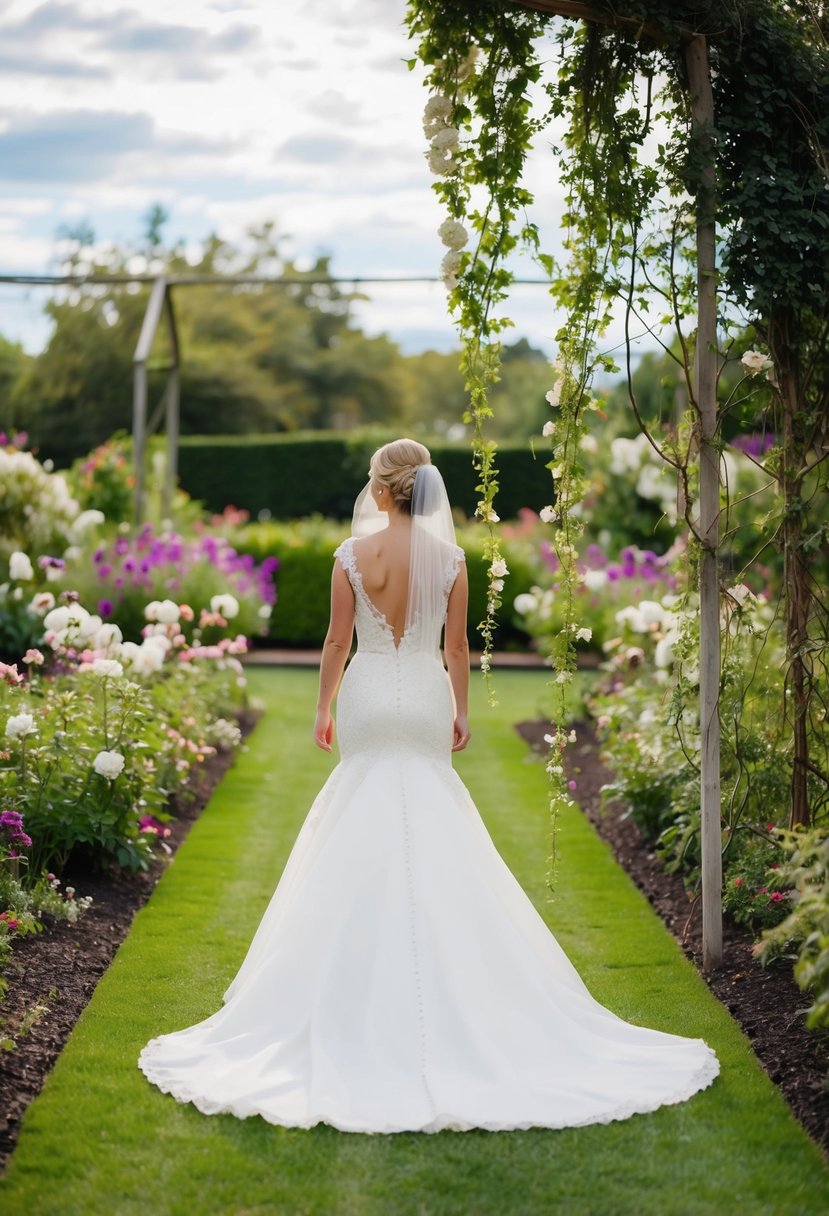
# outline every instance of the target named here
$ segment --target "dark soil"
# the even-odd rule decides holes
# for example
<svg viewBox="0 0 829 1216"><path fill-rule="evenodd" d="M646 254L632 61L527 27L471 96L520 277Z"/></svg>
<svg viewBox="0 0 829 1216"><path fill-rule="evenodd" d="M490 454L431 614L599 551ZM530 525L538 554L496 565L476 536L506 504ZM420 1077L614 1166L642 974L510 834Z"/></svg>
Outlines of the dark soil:
<svg viewBox="0 0 829 1216"><path fill-rule="evenodd" d="M570 776L579 782L575 797L601 837L609 843L615 855L699 969L709 987L738 1022L772 1081L777 1084L803 1127L829 1154L829 1034L807 1030L804 1012L810 1001L793 980L791 961L781 958L764 967L752 956L753 935L725 917L723 929L724 962L708 974L702 973L701 912L698 901L693 904L680 876L665 873L646 838L618 802L601 809L601 787L611 781L612 775L602 762L593 731L588 723L576 723L576 743L567 750ZM549 750L542 737L551 730L549 723L534 721L517 724L518 733L537 750L545 754Z"/></svg>
<svg viewBox="0 0 829 1216"><path fill-rule="evenodd" d="M233 753L220 752L198 767L184 797L177 798L169 807L175 817L168 825L172 832L164 843L171 852L159 848L157 858L147 872L130 875L116 868L96 875L70 867L62 877L64 884L76 887L78 897L91 895L94 902L73 926L63 921L50 925L41 933L14 942L12 963L6 969L9 988L0 1008L0 1040L14 1040L13 1049L0 1049L0 1171L4 1168L16 1142L21 1119L28 1104L38 1095L49 1072L103 974L128 933L135 913L144 905L170 860L233 760ZM256 718L251 713L239 721L244 735L250 732Z"/></svg>

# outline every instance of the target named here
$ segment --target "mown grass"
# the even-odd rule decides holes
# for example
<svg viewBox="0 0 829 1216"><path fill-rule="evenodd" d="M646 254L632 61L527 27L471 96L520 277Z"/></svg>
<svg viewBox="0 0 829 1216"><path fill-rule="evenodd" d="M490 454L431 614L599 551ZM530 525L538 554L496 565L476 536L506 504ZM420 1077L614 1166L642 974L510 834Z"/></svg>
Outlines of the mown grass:
<svg viewBox="0 0 829 1216"><path fill-rule="evenodd" d="M710 1216L744 1209L754 1216L823 1213L829 1208L829 1173L816 1146L797 1125L736 1025L713 997L586 821L576 813L561 826L558 898L550 904L544 887L548 832L543 765L529 759L511 724L533 715L545 698L543 673L498 673L499 707L489 711L477 680L473 697L473 747L457 761L502 853L599 999L630 1020L705 1038L719 1053L724 1070L713 1086L686 1103L610 1125L555 1131L379 1136L346 1135L325 1127L299 1132L226 1116L207 1118L151 1088L136 1068L137 1053L150 1036L197 1021L216 1008L261 915L308 806L332 763L309 742L316 676L307 671L254 672L250 682L270 707L242 756L195 827L102 981L39 1099L30 1107L6 1178L0 1186L0 1210L7 1216L135 1216L309 1214L408 1216L539 1214L607 1216Z"/></svg>

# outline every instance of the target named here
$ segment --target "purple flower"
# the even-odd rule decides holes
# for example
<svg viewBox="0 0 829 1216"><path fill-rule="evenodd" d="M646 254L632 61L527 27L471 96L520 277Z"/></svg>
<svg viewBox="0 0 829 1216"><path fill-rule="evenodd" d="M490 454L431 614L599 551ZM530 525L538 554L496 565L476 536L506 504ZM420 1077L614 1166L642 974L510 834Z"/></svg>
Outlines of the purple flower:
<svg viewBox="0 0 829 1216"><path fill-rule="evenodd" d="M112 572L112 567L108 564L105 563L100 565L98 573L101 580L106 580Z"/></svg>
<svg viewBox="0 0 829 1216"><path fill-rule="evenodd" d="M112 602L108 599L102 599L98 601L97 609L98 615L105 619L109 617L112 614L114 606Z"/></svg>
<svg viewBox="0 0 829 1216"><path fill-rule="evenodd" d="M106 549L100 548L95 551L93 555L93 561L97 564L103 562L106 555Z"/></svg>
<svg viewBox="0 0 829 1216"><path fill-rule="evenodd" d="M42 556L38 558L38 564L41 569L54 568L54 569L63 570L65 569L65 563L62 559L50 556Z"/></svg>

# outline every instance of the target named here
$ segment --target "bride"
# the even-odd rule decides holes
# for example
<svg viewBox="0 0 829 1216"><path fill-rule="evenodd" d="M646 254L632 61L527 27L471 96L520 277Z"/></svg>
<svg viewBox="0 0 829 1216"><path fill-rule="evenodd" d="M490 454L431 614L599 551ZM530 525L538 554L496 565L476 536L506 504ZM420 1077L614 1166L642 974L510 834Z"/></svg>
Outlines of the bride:
<svg viewBox="0 0 829 1216"><path fill-rule="evenodd" d="M551 1128L606 1122L685 1100L712 1082L720 1067L706 1043L627 1023L595 1001L499 855L450 759L470 741L467 710L469 663L466 635L467 577L442 479L422 444L404 438L380 448L371 460L370 481L356 501L352 536L336 550L331 593L331 621L324 645L314 739L329 752L335 739L331 706L338 688L338 729L341 758L311 808L265 915L220 1010L195 1026L154 1039L142 1051L138 1065L154 1085L207 1114L259 1115L276 1125L307 1128L321 1122L352 1132ZM356 623L358 648L343 677ZM447 674L439 650L442 630Z"/></svg>

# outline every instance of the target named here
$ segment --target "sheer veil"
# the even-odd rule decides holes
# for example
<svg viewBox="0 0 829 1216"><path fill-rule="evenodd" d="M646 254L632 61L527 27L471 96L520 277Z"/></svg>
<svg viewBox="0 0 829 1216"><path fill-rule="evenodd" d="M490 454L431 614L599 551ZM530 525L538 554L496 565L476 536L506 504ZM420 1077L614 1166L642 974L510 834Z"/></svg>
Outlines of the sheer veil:
<svg viewBox="0 0 829 1216"><path fill-rule="evenodd" d="M417 466L412 497L412 519L408 593L405 628L407 633L416 634L423 649L432 650L439 648L446 607L446 589L451 560L456 551L454 523L443 478L435 466L429 463ZM388 522L386 513L379 511L372 496L370 481L356 499L352 523L352 535L357 538L382 530Z"/></svg>

